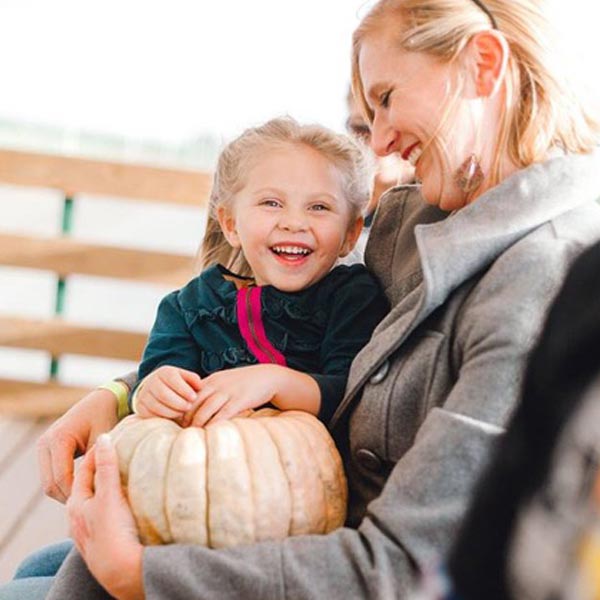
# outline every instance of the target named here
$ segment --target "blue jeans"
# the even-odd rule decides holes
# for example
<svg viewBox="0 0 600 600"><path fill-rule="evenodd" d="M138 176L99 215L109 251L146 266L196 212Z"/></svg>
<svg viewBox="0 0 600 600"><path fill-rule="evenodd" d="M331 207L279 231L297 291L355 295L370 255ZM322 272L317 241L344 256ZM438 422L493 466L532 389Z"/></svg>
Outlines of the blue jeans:
<svg viewBox="0 0 600 600"><path fill-rule="evenodd" d="M13 580L4 585L0 586L0 600L41 600L45 598L52 584L54 577L73 545L72 540L66 540L45 547L26 557L16 570Z"/></svg>

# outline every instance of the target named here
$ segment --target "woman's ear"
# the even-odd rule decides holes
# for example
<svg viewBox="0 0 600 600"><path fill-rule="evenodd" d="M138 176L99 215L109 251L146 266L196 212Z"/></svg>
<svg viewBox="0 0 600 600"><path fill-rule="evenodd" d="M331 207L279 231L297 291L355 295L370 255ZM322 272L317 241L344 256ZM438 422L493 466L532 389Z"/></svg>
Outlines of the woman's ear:
<svg viewBox="0 0 600 600"><path fill-rule="evenodd" d="M508 58L510 52L508 44L503 34L495 30L486 30L473 35L468 45L469 50L473 59L471 63L473 69L475 92L478 97L490 97L495 95L503 82L506 71Z"/></svg>
<svg viewBox="0 0 600 600"><path fill-rule="evenodd" d="M364 220L362 216L360 216L352 222L351 222L349 226L338 257L343 257L348 255L354 247L359 237L364 225Z"/></svg>
<svg viewBox="0 0 600 600"><path fill-rule="evenodd" d="M224 235L228 243L234 248L239 248L241 244L239 238L237 231L235 217L230 210L223 206L217 207L217 219Z"/></svg>

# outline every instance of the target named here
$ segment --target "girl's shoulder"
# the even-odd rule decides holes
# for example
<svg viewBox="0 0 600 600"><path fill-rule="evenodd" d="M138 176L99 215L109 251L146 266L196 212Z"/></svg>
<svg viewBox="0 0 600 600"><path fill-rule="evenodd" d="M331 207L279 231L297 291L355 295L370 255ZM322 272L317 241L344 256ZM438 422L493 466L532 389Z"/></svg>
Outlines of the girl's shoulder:
<svg viewBox="0 0 600 600"><path fill-rule="evenodd" d="M296 292L283 292L271 287L266 299L267 305L278 304L282 306L285 312L296 314L302 314L307 317L315 313L329 313L334 307L344 303L352 303L362 298L384 296L378 282L371 272L362 264L354 264L352 265L340 265L331 270L323 279L303 290Z"/></svg>
<svg viewBox="0 0 600 600"><path fill-rule="evenodd" d="M235 303L237 291L235 283L228 277L229 271L220 265L214 265L205 269L198 275L191 280L177 292L177 297L180 305L183 310L197 310L198 308L211 309L229 305Z"/></svg>

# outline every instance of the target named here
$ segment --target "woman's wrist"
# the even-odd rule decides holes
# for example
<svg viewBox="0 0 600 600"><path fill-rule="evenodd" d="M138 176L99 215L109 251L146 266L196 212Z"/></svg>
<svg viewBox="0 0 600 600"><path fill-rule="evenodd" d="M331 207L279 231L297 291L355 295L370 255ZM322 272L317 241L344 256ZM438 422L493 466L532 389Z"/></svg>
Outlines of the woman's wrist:
<svg viewBox="0 0 600 600"><path fill-rule="evenodd" d="M127 557L120 561L118 571L108 574L104 577L105 581L101 582L105 588L112 596L118 600L141 600L145 598L143 586L143 547L140 543L137 547L133 548L127 553Z"/></svg>
<svg viewBox="0 0 600 600"><path fill-rule="evenodd" d="M120 421L126 416L130 414L128 402L129 388L125 383L119 380L112 380L101 385L96 389L106 389L114 394L116 401L116 408L117 420Z"/></svg>

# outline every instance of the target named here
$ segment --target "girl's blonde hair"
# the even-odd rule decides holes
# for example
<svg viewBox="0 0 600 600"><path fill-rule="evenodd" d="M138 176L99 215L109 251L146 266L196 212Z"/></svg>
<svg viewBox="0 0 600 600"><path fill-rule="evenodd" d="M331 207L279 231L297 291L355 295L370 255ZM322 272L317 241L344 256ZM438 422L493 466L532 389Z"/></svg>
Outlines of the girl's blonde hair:
<svg viewBox="0 0 600 600"><path fill-rule="evenodd" d="M568 152L589 153L599 142L600 124L593 112L566 82L567 78L558 56L549 15L550 11L549 0L482 0L493 18L498 31L506 38L510 49L506 75L506 101L500 126L491 175L492 185L499 182L502 157L507 155L515 165L523 167L544 159L552 148L558 147ZM363 19L353 36L352 65L353 89L366 114L372 119L372 114L367 105L358 66L361 45L367 36L387 31L394 33L398 50L427 52L445 62L450 62L456 59L474 34L492 27L491 19L474 0L380 0Z"/></svg>
<svg viewBox="0 0 600 600"><path fill-rule="evenodd" d="M372 177L369 159L363 149L346 135L339 134L319 125L301 125L290 117L273 119L260 126L247 129L223 149L218 160L209 201L207 223L204 236L197 259L197 266L200 270L218 263L239 274L248 276L253 274L240 248L231 247L224 236L217 219L217 211L220 206L230 207L234 195L244 187L249 171L260 161L260 157L264 152L292 144L306 146L319 152L340 171L344 196L351 209L351 223L359 216L366 205L370 196Z"/></svg>

